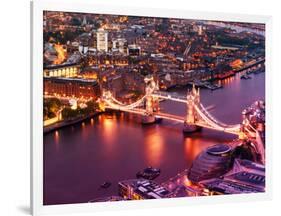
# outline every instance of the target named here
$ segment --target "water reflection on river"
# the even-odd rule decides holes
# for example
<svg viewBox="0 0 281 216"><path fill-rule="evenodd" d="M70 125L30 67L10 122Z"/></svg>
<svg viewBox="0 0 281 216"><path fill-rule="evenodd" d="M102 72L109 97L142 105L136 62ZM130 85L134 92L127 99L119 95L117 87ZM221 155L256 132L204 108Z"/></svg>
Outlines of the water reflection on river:
<svg viewBox="0 0 281 216"><path fill-rule="evenodd" d="M136 172L148 166L153 166L161 169L161 175L155 180L159 182L164 181L190 166L192 161L198 153L208 146L223 142L230 142L235 136L204 129L200 132L187 137L183 136L182 124L163 120L162 123L146 126L141 125L139 116L123 113L107 113L75 125L44 135L44 204L80 203L89 201L94 198L117 194L117 185L118 181L135 177ZM252 75L253 78L248 80L240 80L239 76L233 77L223 81L224 88L215 91L201 90L201 101L205 106L214 105L211 114L226 123L239 123L241 119L241 111L255 100L264 99L265 73ZM165 101L160 103L163 111L180 115L185 115L185 105L169 101ZM110 181L113 185L107 189L99 189L99 185L105 181ZM174 89L180 94L186 94L187 89Z"/></svg>

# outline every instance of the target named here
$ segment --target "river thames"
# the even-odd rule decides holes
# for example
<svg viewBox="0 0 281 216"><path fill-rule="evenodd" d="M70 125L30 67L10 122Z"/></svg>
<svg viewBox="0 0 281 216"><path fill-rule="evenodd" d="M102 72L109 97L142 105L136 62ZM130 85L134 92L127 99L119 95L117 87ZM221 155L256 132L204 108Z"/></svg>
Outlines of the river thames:
<svg viewBox="0 0 281 216"><path fill-rule="evenodd" d="M149 166L160 168L162 173L155 181L160 183L174 176L190 166L193 160L202 150L211 145L231 142L236 136L206 129L185 137L182 132L183 124L164 120L158 124L142 126L141 117L131 114L114 112L112 113L105 113L88 120L44 135L44 205L57 204L84 203L96 198L118 194L117 187L118 181L135 178L137 172ZM265 99L265 73L251 75L252 79L241 80L238 74L221 82L224 88L213 91L204 89L201 90L201 103L206 107L212 107L210 113L219 120L225 123L236 124L241 122L241 111L256 100ZM185 104L163 100L160 105L163 112L185 116L186 111ZM172 89L172 91L186 96L187 88ZM112 185L106 189L101 189L99 185L108 180Z"/></svg>

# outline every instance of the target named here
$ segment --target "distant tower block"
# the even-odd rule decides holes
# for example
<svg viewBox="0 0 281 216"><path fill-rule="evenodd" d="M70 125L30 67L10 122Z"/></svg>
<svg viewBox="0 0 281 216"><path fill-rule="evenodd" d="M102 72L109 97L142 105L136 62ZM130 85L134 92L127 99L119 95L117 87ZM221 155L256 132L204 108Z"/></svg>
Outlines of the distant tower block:
<svg viewBox="0 0 281 216"><path fill-rule="evenodd" d="M97 49L98 51L102 51L107 52L108 50L108 32L103 29L99 29L96 34L97 34Z"/></svg>
<svg viewBox="0 0 281 216"><path fill-rule="evenodd" d="M191 93L188 93L187 98L187 112L184 124L183 132L186 133L190 133L195 132L201 130L201 127L197 126L196 123L198 119L196 109L195 111L195 106L197 106L200 102L200 93L199 88L197 91L194 85L193 86Z"/></svg>

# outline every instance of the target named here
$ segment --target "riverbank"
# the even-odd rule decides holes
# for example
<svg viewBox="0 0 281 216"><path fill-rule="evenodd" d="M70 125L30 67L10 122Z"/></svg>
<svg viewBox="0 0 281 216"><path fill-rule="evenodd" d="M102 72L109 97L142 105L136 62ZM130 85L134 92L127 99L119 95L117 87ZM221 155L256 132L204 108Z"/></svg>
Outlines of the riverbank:
<svg viewBox="0 0 281 216"><path fill-rule="evenodd" d="M61 128L73 125L88 119L99 115L100 114L104 112L97 112L86 116L80 117L82 116L70 120L57 122L51 125L47 126L46 125L43 129L43 133L46 134L54 131Z"/></svg>

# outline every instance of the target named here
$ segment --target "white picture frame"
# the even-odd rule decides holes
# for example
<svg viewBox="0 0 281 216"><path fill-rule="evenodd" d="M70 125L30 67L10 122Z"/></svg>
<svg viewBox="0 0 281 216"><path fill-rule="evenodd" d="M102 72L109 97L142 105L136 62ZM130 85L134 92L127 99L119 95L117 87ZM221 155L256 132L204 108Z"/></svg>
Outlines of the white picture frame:
<svg viewBox="0 0 281 216"><path fill-rule="evenodd" d="M149 8L139 8L98 5L85 0L77 0L70 3L66 0L34 0L31 4L32 25L31 40L31 64L32 68L31 75L31 117L32 115L31 124L31 207L33 215L39 215L55 213L67 213L122 210L126 209L177 206L182 206L200 204L206 204L268 200L272 198L272 127L272 114L270 111L272 107L272 88L270 84L272 79L271 66L271 52L272 40L271 17L267 16L204 12L197 12L181 10L172 10ZM267 145L266 152L267 157L266 164L266 193L233 195L229 196L195 197L163 199L138 201L91 203L59 205L43 206L43 120L43 60L42 56L43 52L43 10L56 11L93 13L144 16L181 18L184 19L198 19L222 21L247 22L265 23L266 27L266 122L267 126L266 135L266 141Z"/></svg>

